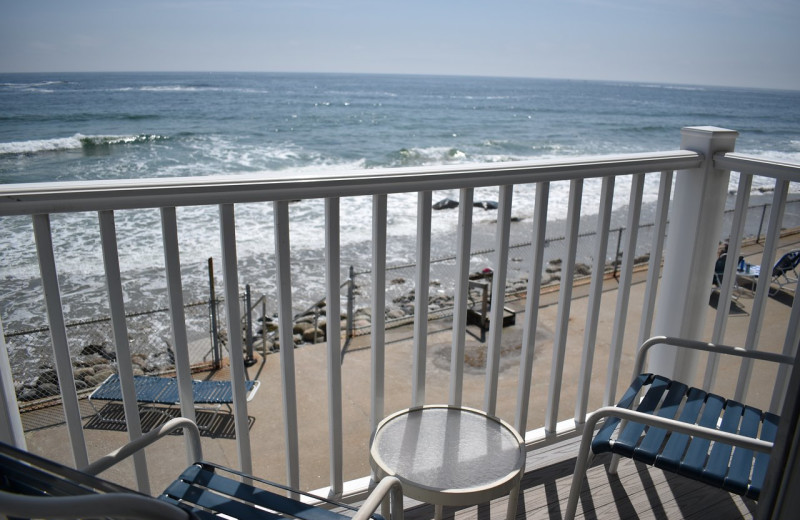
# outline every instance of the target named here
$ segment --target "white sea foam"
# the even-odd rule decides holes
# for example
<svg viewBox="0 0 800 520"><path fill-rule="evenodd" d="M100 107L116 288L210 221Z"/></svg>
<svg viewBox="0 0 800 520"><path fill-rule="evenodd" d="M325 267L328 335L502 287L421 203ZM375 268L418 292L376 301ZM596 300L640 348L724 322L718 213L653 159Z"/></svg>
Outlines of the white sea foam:
<svg viewBox="0 0 800 520"><path fill-rule="evenodd" d="M199 92L215 92L236 93L259 94L265 94L270 92L265 89L242 88L230 87L197 86L189 85L153 85L151 86L143 86L135 88L127 87L109 90L124 92L125 91L136 90L144 92L186 93Z"/></svg>
<svg viewBox="0 0 800 520"><path fill-rule="evenodd" d="M0 143L0 155L19 154L28 154L46 151L56 151L63 150L78 149L83 146L81 140L84 136L80 134L76 134L70 137L23 141Z"/></svg>
<svg viewBox="0 0 800 520"><path fill-rule="evenodd" d="M99 136L87 136L77 133L69 137L0 143L0 155L31 154L46 152L63 151L80 149L86 146L93 146L123 144L162 140L167 138L157 135L121 135Z"/></svg>

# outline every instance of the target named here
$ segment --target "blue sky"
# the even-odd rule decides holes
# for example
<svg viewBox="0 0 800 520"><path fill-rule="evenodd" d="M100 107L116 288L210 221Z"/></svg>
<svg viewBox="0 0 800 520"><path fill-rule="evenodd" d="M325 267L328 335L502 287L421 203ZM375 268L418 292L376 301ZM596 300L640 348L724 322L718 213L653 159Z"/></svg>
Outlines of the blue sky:
<svg viewBox="0 0 800 520"><path fill-rule="evenodd" d="M358 0L69 0L0 0L0 72L123 71L268 71L347 72L509 76L634 81L794 89L800 90L800 1L796 0L404 0L400 1Z"/></svg>

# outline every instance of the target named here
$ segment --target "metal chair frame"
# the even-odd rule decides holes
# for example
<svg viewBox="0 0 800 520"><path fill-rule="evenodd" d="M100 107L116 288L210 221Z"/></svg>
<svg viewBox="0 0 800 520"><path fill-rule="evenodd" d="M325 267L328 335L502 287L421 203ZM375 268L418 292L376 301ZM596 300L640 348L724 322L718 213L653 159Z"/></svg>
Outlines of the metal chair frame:
<svg viewBox="0 0 800 520"><path fill-rule="evenodd" d="M647 353L653 346L661 344L740 357L794 365L796 360L790 356L662 336L646 340L637 353L632 384L617 406L603 407L591 414L585 423L565 515L565 520L572 520L575 516L585 474L595 453L611 451L614 455L607 471L615 475L621 455L645 462L736 493L745 494L757 500L763 480L777 427L778 417L697 389L690 389L682 383L642 372ZM654 398L647 395L640 401L635 400L644 386L663 385ZM700 399L696 411L688 411L690 401ZM604 426L595 433L598 422L604 419ZM638 410L629 409L638 402ZM709 441L714 441L709 455ZM693 390L694 396L686 397Z"/></svg>

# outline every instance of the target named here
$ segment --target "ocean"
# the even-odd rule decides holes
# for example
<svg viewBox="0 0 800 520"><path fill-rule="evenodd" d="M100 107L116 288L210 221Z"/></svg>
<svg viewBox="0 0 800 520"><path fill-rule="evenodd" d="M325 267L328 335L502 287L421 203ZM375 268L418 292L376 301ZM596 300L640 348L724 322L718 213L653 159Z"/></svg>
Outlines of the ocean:
<svg viewBox="0 0 800 520"><path fill-rule="evenodd" d="M677 85L509 78L327 74L229 73L54 73L50 74L0 74L0 184L121 179L271 172L306 172L494 162L678 149L683 126L711 125L739 130L737 151L775 160L800 162L800 92ZM96 214L55 215L52 220L56 257L67 320L80 320L107 314ZM5 217L0 225L0 316L7 332L46 325L30 218ZM166 284L163 271L158 210L116 212L126 308L136 312L166 306ZM309 200L290 205L295 309L299 310L324 296L322 226L323 200ZM275 295L271 204L245 204L236 206L240 283L253 285L254 294ZM178 210L181 258L186 302L208 297L206 264L209 257L220 259L216 208L189 207ZM356 197L342 200L342 267L369 268L371 199ZM414 261L416 222L416 194L397 194L389 198L389 264ZM433 212L434 258L452 254L456 211ZM491 247L495 211L476 210L474 249ZM523 222L533 215L533 186L516 186L512 213ZM549 218L555 223L564 216L567 184L552 187ZM588 181L584 190L584 217L590 223L600 191L599 182ZM617 183L614 206L621 215L628 200L628 184ZM651 206L656 197L658 174L648 175L644 201ZM475 200L497 200L497 188L476 190ZM772 186L765 178L754 180L754 194ZM432 199L457 198L457 192L437 192ZM530 239L525 229L514 240Z"/></svg>

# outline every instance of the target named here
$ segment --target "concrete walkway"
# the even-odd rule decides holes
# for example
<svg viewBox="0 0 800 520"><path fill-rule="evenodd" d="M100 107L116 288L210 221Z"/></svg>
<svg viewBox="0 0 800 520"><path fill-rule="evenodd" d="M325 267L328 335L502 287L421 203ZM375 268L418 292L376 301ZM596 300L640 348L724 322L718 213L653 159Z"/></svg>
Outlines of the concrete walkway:
<svg viewBox="0 0 800 520"><path fill-rule="evenodd" d="M308 345L295 350L299 430L301 488L317 490L330 482L327 391L326 344ZM278 353L259 358L257 363L247 369L250 377L262 381L258 395L248 404L254 475L282 482L286 479L280 361ZM344 356L342 366L343 385L344 479L349 480L369 475L368 450L370 435L370 336L354 337ZM542 293L528 424L529 431L544 425L557 307L558 290ZM384 416L411 405L413 333L410 325L386 331L386 391ZM588 281L575 286L571 306L559 420L569 419L574 413L576 388L583 346L589 287ZM496 415L514 424L525 299L507 302L517 313L516 325L503 329L501 364ZM425 403L447 403L452 335L451 321L443 319L429 322ZM612 278L605 281L594 359L589 411L601 406L616 308L617 281ZM638 341L646 271L635 272L627 317L617 394L628 385ZM185 464L182 437L170 437L147 451L153 492L158 492L173 480ZM467 337L467 370L464 377L463 405L484 409L486 343L478 342L479 330L472 326ZM761 350L781 351L794 293L785 291L769 299L759 346ZM216 437L203 436L205 458L221 464L239 467L236 442L232 437L232 416L221 414L212 428ZM30 431L26 435L30 451L71 464L68 439L64 425ZM753 296L744 291L731 307L724 343L740 346L745 344ZM92 460L128 441L127 433L96 425L89 417L84 431ZM756 364L747 403L766 408L774 384L775 370L760 370ZM732 394L738 375L738 364L721 363L716 392ZM104 475L125 485L134 486L131 467L125 463ZM779 254L800 247L800 233L783 237ZM742 251L749 263L759 263L762 245L751 244ZM706 315L706 337L710 338L716 312L713 294ZM198 378L228 379L227 368L212 373L194 375ZM702 368L695 384L702 383Z"/></svg>

